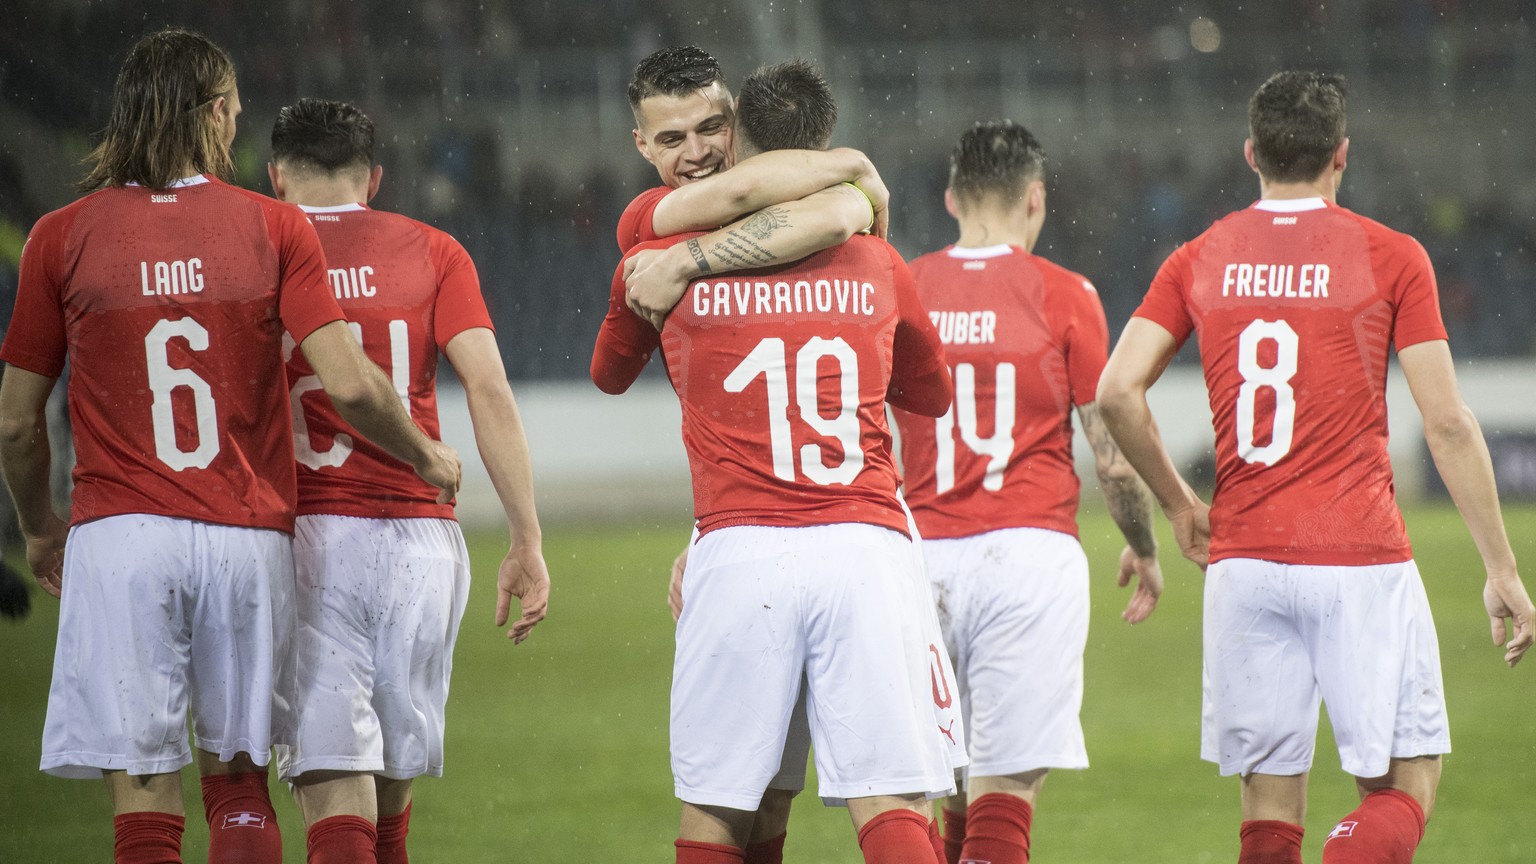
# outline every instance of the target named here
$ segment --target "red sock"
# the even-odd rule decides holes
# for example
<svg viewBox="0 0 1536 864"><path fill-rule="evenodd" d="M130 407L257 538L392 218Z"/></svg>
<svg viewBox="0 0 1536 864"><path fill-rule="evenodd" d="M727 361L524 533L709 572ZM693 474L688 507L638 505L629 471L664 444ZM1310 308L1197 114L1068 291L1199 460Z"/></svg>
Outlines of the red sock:
<svg viewBox="0 0 1536 864"><path fill-rule="evenodd" d="M744 864L783 864L783 850L787 834L787 831L765 841L747 845L744 854Z"/></svg>
<svg viewBox="0 0 1536 864"><path fill-rule="evenodd" d="M321 819L309 827L307 834L307 864L370 864L375 861L376 830L373 823L360 816L342 815Z"/></svg>
<svg viewBox="0 0 1536 864"><path fill-rule="evenodd" d="M202 797L210 831L208 861L212 864L280 864L282 855L282 840L268 792L266 770L206 776L202 778Z"/></svg>
<svg viewBox="0 0 1536 864"><path fill-rule="evenodd" d="M378 864L408 864L408 857L406 847L406 841L412 804L408 802L404 810L399 814L392 816L380 816L377 823L377 833L376 852Z"/></svg>
<svg viewBox="0 0 1536 864"><path fill-rule="evenodd" d="M744 850L731 846L678 839L674 843L676 851L676 864L744 864Z"/></svg>
<svg viewBox="0 0 1536 864"><path fill-rule="evenodd" d="M1016 796L1003 793L989 793L971 802L966 815L966 832L960 860L961 864L1028 864L1032 809L1030 803Z"/></svg>
<svg viewBox="0 0 1536 864"><path fill-rule="evenodd" d="M184 828L184 817L162 812L146 811L122 814L114 817L114 864L181 864L181 840Z"/></svg>
<svg viewBox="0 0 1536 864"><path fill-rule="evenodd" d="M1302 826L1279 820L1250 820L1243 822L1240 830L1241 846L1238 864L1302 864L1301 847L1304 831Z"/></svg>
<svg viewBox="0 0 1536 864"><path fill-rule="evenodd" d="M1424 833L1425 819L1422 808L1412 796L1395 789L1383 789L1368 794L1359 806L1331 831L1323 846L1323 864L1406 864L1412 860L1413 854Z"/></svg>
<svg viewBox="0 0 1536 864"><path fill-rule="evenodd" d="M966 834L966 815L964 811L956 811L945 808L943 812L943 860L950 864L959 864L962 848Z"/></svg>
<svg viewBox="0 0 1536 864"><path fill-rule="evenodd" d="M929 819L928 826L929 840L934 850L936 860L937 864L945 864L947 857L944 842L941 836L939 823L937 819Z"/></svg>
<svg viewBox="0 0 1536 864"><path fill-rule="evenodd" d="M930 820L922 814L906 809L897 809L883 812L868 821L858 833L858 839L866 864L937 864L936 853L929 838L928 827Z"/></svg>

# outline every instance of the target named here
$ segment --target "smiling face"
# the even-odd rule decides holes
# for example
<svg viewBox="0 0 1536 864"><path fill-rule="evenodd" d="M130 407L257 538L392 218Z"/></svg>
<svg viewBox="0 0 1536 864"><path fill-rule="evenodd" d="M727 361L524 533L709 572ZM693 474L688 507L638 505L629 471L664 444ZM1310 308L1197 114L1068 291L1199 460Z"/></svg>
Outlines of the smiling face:
<svg viewBox="0 0 1536 864"><path fill-rule="evenodd" d="M728 169L734 162L732 140L734 113L730 94L723 84L718 82L682 96L654 95L642 100L635 112L638 128L633 132L636 145L643 157L655 166L663 183L672 188L707 177Z"/></svg>

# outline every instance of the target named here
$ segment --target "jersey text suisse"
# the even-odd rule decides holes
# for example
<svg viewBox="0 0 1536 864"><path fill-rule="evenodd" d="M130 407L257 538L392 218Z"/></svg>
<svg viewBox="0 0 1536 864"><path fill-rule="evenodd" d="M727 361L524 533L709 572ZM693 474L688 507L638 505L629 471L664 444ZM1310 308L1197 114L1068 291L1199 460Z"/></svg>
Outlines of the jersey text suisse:
<svg viewBox="0 0 1536 864"><path fill-rule="evenodd" d="M951 396L938 336L919 306L906 264L886 242L864 235L786 267L693 280L660 334L625 307L622 265L615 275L609 309L593 358L592 379L608 393L626 389L659 344L674 388L682 404L684 442L692 468L695 513L700 533L732 525L794 526L860 522L907 533L884 408L886 400L932 414L942 413ZM637 248L675 243L696 235L691 233Z"/></svg>
<svg viewBox="0 0 1536 864"><path fill-rule="evenodd" d="M897 410L907 501L924 538L957 538L1010 527L1034 527L1075 535L1079 485L1072 458L1072 409L1094 400L1097 383L1107 357L1108 331L1097 292L1085 278L1014 246L997 246L975 249L953 247L914 259L911 266L919 297L942 339L954 379L955 399L951 410L936 420Z"/></svg>
<svg viewBox="0 0 1536 864"><path fill-rule="evenodd" d="M1406 561L1412 554L1395 498L1388 452L1385 389L1389 349L1447 337L1439 312L1435 279L1424 249L1412 238L1318 198L1262 202L1224 218L1165 261L1136 315L1163 326L1181 343L1197 330L1216 434L1217 484L1211 512L1211 561L1244 556L1294 564L1361 565Z"/></svg>
<svg viewBox="0 0 1536 864"><path fill-rule="evenodd" d="M314 222L327 256L329 285L367 355L384 370L413 420L434 440L441 439L435 388L439 353L456 335L474 327L493 329L473 263L461 245L448 234L399 214L370 210L359 204L325 208L304 208ZM411 467L369 442L341 419L301 352L291 349L288 370L294 421L294 447L298 463L298 512L380 518L453 517L453 506L435 502L438 490L420 479Z"/></svg>
<svg viewBox="0 0 1536 864"><path fill-rule="evenodd" d="M7 363L53 378L70 358L69 406L77 458L71 520L76 524L113 515L140 513L291 532L295 500L288 404L282 366L283 329L301 339L342 315L326 286L324 258L312 227L297 208L201 176L161 191L132 186L103 189L46 216L33 229L23 254L15 315L0 355Z"/></svg>

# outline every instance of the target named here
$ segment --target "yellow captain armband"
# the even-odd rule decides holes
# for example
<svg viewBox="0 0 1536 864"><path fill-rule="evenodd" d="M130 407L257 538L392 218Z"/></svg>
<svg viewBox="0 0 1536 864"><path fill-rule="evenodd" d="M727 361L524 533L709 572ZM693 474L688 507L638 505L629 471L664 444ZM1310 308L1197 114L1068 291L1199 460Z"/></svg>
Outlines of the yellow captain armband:
<svg viewBox="0 0 1536 864"><path fill-rule="evenodd" d="M865 191L855 183L850 181L844 181L843 185L846 185L858 191L869 205L870 211L870 216L868 224L859 233L868 234L874 225L876 211L874 202Z"/></svg>

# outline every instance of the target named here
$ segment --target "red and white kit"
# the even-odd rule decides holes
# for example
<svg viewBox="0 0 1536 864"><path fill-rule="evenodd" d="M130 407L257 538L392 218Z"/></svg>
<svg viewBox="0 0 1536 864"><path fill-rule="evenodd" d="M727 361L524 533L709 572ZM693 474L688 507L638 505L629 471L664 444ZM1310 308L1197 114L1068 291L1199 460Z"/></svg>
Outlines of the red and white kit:
<svg viewBox="0 0 1536 864"><path fill-rule="evenodd" d="M281 344L284 328L300 340L342 315L326 286L323 255L313 229L298 209L199 175L160 192L129 185L99 191L39 220L24 250L15 313L0 360L54 378L70 359L69 405L77 458L71 534L65 566L61 632L44 747L44 770L80 775L106 768L156 774L190 762L185 732L189 697L198 746L221 753L234 738L263 765L270 741L267 728L224 729L225 705L264 703L272 697L272 629L258 627L241 653L192 641L186 621L166 608L129 619L115 600L122 588L101 582L116 579L145 594L164 589L168 579L188 599L208 590L244 596L258 622L288 601L271 593L289 591L288 555L276 551L293 527L295 491ZM168 645L159 674L145 677L131 695L118 686L111 658L141 656L144 644ZM143 514L210 525L155 527L123 558L120 531L95 525ZM144 717L154 728L127 729L92 718ZM231 562L231 551L258 548L260 565ZM167 574L161 566L168 557L185 561L185 574ZM248 692L233 697L219 681L237 682ZM138 704L162 704L167 710L145 713ZM282 706L274 706L273 726L282 726ZM234 536L255 529L265 540ZM231 578L255 584L231 590ZM209 535L195 544L189 539L195 530Z"/></svg>
<svg viewBox="0 0 1536 864"><path fill-rule="evenodd" d="M451 504L436 504L437 489L418 478L413 469L364 439L340 418L300 351L292 351L288 366L298 478L299 523L294 546L297 586L296 678L290 684L299 719L295 746L280 759L280 773L287 778L311 770L363 771L398 778L441 774L444 713L455 638L468 595L468 556ZM326 249L329 285L367 355L386 372L413 420L433 439L440 438L435 388L439 353L456 335L475 327L492 328L473 263L460 244L446 233L403 216L352 205L306 208Z"/></svg>
<svg viewBox="0 0 1536 864"><path fill-rule="evenodd" d="M1346 772L1377 777L1387 769L1387 758L1449 752L1432 619L1425 604L1401 515L1396 505L1387 446L1385 387L1389 349L1445 338L1430 260L1415 240L1319 198L1261 201L1220 221L1167 259L1136 315L1161 325L1181 343L1197 329L1216 433L1217 485L1211 511L1211 567L1207 574L1205 755L1221 764L1223 772L1295 773L1294 766L1310 763L1319 685L1337 729ZM1313 668L1230 650L1237 642L1226 639L1253 621L1273 629L1274 639L1304 644ZM1284 611L1309 608L1304 595L1346 584L1350 615ZM1238 692L1300 710L1277 715L1261 729L1246 727L1255 711L1234 701ZM1346 693L1374 691L1378 667L1400 671L1389 698L1363 706ZM1270 573L1268 592L1243 591L1246 602L1220 602L1227 581L1251 584L1251 573ZM1334 675L1312 670L1347 661L1351 667ZM1266 680L1231 684L1239 669L1243 675L1262 674ZM1277 747L1295 737L1305 737L1305 748ZM1360 659L1360 650L1385 656L1381 663ZM1263 642L1247 629L1244 645ZM1357 648L1339 653L1340 640Z"/></svg>
<svg viewBox="0 0 1536 864"><path fill-rule="evenodd" d="M906 265L884 240L860 237L777 271L747 271L693 281L660 334L626 308L621 266L594 356L592 378L608 393L625 390L659 345L683 408L683 436L692 469L699 540L691 552L674 671L672 729L673 766L678 796L689 803L756 809L766 783L779 772L791 713L803 675L823 797L832 800L883 794L947 794L953 787L948 734L963 742L960 729L935 727L934 701L951 702L949 664L922 621L932 619L902 504L883 410L887 398L915 406L945 402L942 348L916 298Z"/></svg>
<svg viewBox="0 0 1536 864"><path fill-rule="evenodd" d="M618 245L621 253L626 255L638 244L663 239L654 231L653 218L655 210L663 198L673 190L665 185L648 189L636 196L621 214L616 231Z"/></svg>
<svg viewBox="0 0 1536 864"><path fill-rule="evenodd" d="M970 774L1001 776L1042 768L1083 768L1088 763L1079 716L1082 697L1082 656L1088 628L1088 574L1075 523L1080 489L1072 458L1072 411L1092 401L1107 355L1107 326L1096 291L1086 278L1012 245L977 248L951 247L918 258L911 264L919 296L942 340L955 383L955 401L949 413L936 420L898 410L906 499L921 532L927 572L950 654L956 668L971 755Z"/></svg>

